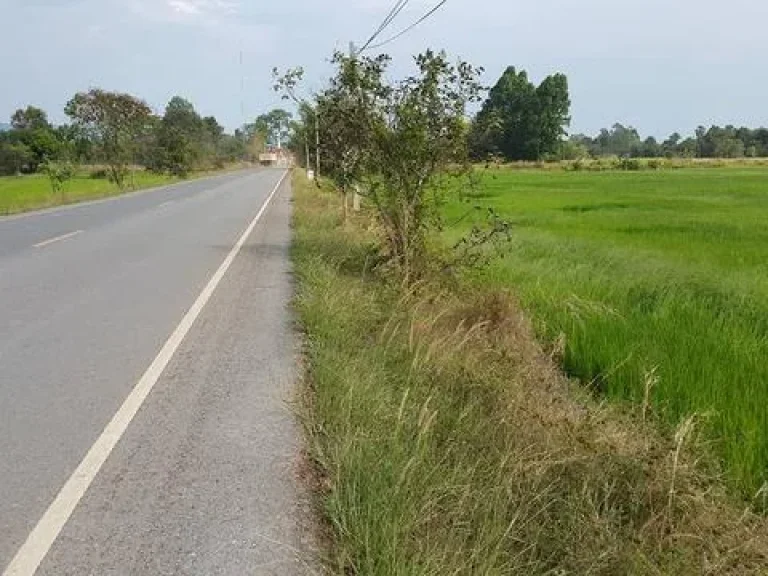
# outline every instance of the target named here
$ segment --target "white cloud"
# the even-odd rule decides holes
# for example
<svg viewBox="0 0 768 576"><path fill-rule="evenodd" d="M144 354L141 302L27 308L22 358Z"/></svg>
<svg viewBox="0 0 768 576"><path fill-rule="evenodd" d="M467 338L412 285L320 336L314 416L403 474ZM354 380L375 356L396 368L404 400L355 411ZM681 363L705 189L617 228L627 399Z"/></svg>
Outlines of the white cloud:
<svg viewBox="0 0 768 576"><path fill-rule="evenodd" d="M240 6L239 2L235 0L133 0L131 4L132 12L147 20L166 22L193 22L212 21L237 14Z"/></svg>
<svg viewBox="0 0 768 576"><path fill-rule="evenodd" d="M181 14L192 15L199 15L201 12L200 8L194 3L187 0L168 0L167 5L174 11Z"/></svg>
<svg viewBox="0 0 768 576"><path fill-rule="evenodd" d="M210 16L223 15L230 15L236 13L240 4L232 0L167 0L168 6L173 10L179 13L195 16L204 15Z"/></svg>

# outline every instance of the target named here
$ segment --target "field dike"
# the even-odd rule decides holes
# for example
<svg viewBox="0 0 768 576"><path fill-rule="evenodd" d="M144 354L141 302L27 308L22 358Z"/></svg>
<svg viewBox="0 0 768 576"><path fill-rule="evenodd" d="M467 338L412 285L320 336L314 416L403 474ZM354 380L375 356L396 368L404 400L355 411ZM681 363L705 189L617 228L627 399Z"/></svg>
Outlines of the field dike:
<svg viewBox="0 0 768 576"><path fill-rule="evenodd" d="M514 574L526 575L711 574L766 574L768 570L768 528L764 519L745 511L726 495L702 447L695 417L682 423L673 437L663 437L639 408L636 414L595 401L562 375L553 356L538 346L528 322L510 294L424 284L403 296L369 270L374 236L370 218L363 213L344 226L338 226L338 196L310 185L298 172L294 175L295 225L294 261L298 285L295 306L305 338L306 375L301 403L309 456L327 543L327 565L331 573L370 575Z"/></svg>

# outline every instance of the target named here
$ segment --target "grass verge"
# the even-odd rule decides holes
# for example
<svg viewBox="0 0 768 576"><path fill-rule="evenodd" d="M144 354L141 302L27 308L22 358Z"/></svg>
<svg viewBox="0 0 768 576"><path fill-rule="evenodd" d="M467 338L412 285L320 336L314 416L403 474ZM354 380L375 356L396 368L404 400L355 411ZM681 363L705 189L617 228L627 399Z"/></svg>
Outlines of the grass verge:
<svg viewBox="0 0 768 576"><path fill-rule="evenodd" d="M47 176L40 174L17 176L0 177L0 215L7 215L96 199L118 195L136 190L150 188L180 182L181 179L165 174L159 174L142 170L135 173L132 187L122 190L105 178L93 178L88 171L81 172L73 179L65 183L63 192L57 194L53 193ZM205 177L217 172L206 171L191 174L191 178Z"/></svg>
<svg viewBox="0 0 768 576"><path fill-rule="evenodd" d="M697 422L686 421L673 437L664 437L639 415L596 403L561 375L551 357L543 353L513 298L508 293L424 284L405 296L367 269L375 232L365 213L338 227L337 196L313 188L298 172L294 178L295 212L294 262L299 286L295 305L304 331L307 370L304 409L309 453L317 465L321 507L331 539L327 563L334 573L369 575L522 574L762 574L768 564L768 532L764 520L737 508L724 492L712 467L702 465Z"/></svg>

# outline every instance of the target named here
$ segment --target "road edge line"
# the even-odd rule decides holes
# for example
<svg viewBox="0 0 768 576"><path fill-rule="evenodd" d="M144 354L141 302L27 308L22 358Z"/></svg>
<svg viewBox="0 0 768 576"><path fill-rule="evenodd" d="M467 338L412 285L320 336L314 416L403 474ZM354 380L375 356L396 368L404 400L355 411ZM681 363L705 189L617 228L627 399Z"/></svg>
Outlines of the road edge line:
<svg viewBox="0 0 768 576"><path fill-rule="evenodd" d="M286 170L260 209L159 352L62 488L4 571L1 576L33 576L37 570L72 514L155 385L251 234L290 172Z"/></svg>
<svg viewBox="0 0 768 576"><path fill-rule="evenodd" d="M47 246L76 236L83 233L83 230L78 230L60 235L37 243L33 245L33 248L42 248Z"/></svg>

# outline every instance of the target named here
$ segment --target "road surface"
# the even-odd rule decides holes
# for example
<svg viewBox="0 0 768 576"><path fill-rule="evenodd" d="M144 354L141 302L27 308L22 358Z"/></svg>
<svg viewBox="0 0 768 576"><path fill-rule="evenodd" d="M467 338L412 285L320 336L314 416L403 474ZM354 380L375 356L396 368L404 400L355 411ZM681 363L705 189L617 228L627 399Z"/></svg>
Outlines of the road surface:
<svg viewBox="0 0 768 576"><path fill-rule="evenodd" d="M224 175L124 197L0 220L0 569L6 575L310 574L313 570L307 500L297 476L299 436L290 408L296 353L287 306L291 295L289 260L290 184L281 170L255 170Z"/></svg>

